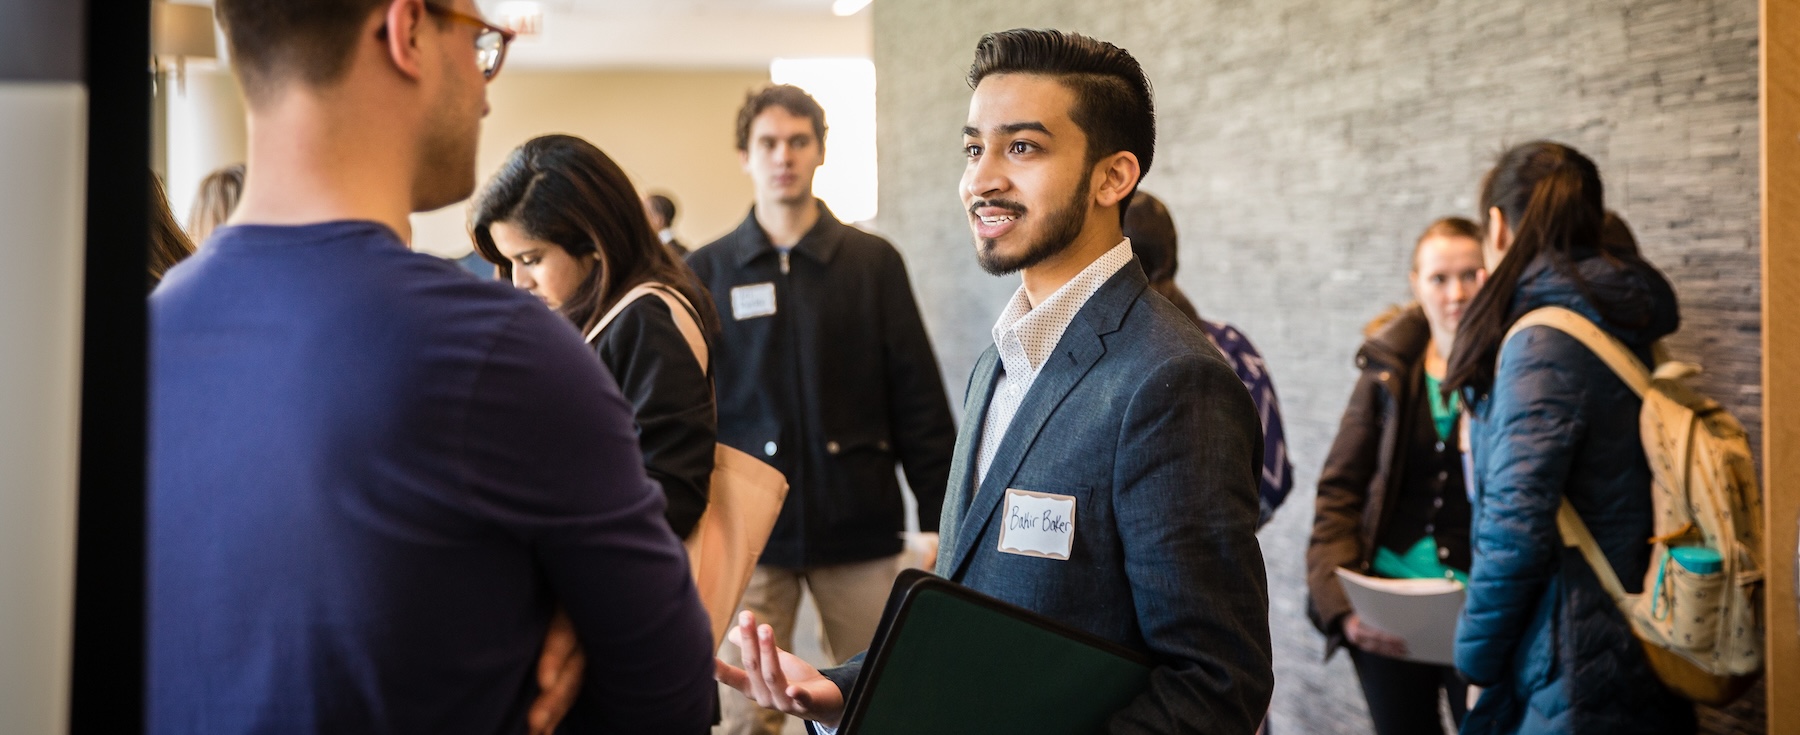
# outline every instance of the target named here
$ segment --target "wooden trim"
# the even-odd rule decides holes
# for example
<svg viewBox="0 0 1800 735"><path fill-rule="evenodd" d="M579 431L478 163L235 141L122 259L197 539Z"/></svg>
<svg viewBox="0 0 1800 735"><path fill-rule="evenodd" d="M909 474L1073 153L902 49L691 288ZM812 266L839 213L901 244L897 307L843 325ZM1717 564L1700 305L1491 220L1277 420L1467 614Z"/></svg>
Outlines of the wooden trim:
<svg viewBox="0 0 1800 735"><path fill-rule="evenodd" d="M1767 677L1769 733L1800 733L1800 700L1784 693L1800 692L1800 631L1796 631L1800 607L1795 588L1797 532L1800 521L1800 4L1790 0L1761 0L1761 121L1764 428L1763 456L1766 523L1768 672Z"/></svg>

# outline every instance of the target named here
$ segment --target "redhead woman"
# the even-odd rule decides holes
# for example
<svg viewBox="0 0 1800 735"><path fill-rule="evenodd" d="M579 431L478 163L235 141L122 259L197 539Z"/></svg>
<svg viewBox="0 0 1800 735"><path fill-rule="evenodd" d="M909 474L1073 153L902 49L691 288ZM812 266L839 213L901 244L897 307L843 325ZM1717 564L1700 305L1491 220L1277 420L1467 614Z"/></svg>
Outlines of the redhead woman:
<svg viewBox="0 0 1800 735"><path fill-rule="evenodd" d="M1360 374L1319 481L1313 530L1307 554L1311 618L1328 639L1327 656L1347 645L1360 680L1377 734L1441 732L1440 692L1446 694L1452 720L1461 723L1467 688L1453 667L1411 662L1404 641L1361 620L1346 598L1334 571L1340 567L1388 578L1448 577L1466 581L1469 568L1469 507L1456 440L1458 402L1440 389L1461 318L1485 279L1478 227L1469 220L1452 217L1434 222L1415 242L1409 280L1416 304L1382 314L1364 329L1366 340L1355 358Z"/></svg>
<svg viewBox="0 0 1800 735"><path fill-rule="evenodd" d="M614 161L592 144L573 136L551 135L533 139L512 152L474 201L472 228L477 251L514 283L566 317L590 342L633 407L648 476L660 483L667 499L666 517L677 536L689 536L706 507L716 439L714 400L707 369L696 356L683 324L709 338L719 328L714 306L689 269L666 250L651 229L634 187ZM626 294L645 284L661 284L673 298L647 297L634 299L613 313Z"/></svg>

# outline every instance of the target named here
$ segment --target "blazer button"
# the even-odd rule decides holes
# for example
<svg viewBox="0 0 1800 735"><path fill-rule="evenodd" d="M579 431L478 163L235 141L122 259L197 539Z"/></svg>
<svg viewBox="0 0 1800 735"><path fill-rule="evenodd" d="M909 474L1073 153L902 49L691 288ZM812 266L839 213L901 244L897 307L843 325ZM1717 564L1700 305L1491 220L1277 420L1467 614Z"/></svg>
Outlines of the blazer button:
<svg viewBox="0 0 1800 735"><path fill-rule="evenodd" d="M827 453L831 455L838 455L841 449L839 443L832 441L828 441L825 446Z"/></svg>
<svg viewBox="0 0 1800 735"><path fill-rule="evenodd" d="M777 451L777 445L773 440L765 443L763 450L766 456L770 456L771 457L775 455Z"/></svg>
<svg viewBox="0 0 1800 735"><path fill-rule="evenodd" d="M1442 440L1435 443L1435 451L1442 452L1445 448L1445 444Z"/></svg>
<svg viewBox="0 0 1800 735"><path fill-rule="evenodd" d="M1444 548L1438 548L1438 557L1442 560L1447 559L1449 553L1448 549Z"/></svg>

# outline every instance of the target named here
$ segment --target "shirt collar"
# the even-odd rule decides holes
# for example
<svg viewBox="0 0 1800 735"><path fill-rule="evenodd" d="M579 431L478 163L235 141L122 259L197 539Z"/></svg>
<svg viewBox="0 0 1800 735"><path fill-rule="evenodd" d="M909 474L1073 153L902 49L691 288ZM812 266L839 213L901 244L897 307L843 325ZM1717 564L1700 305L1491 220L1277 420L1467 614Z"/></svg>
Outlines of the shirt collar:
<svg viewBox="0 0 1800 735"><path fill-rule="evenodd" d="M1085 304L1110 278L1131 261L1134 253L1127 238L1095 260L1041 303L1033 307L1022 284L1004 308L992 330L992 335L1006 371L1010 375L1034 374L1054 350L1062 334Z"/></svg>
<svg viewBox="0 0 1800 735"><path fill-rule="evenodd" d="M807 256L821 263L829 263L838 248L842 233L848 226L841 223L823 201L815 199L820 215L818 221L792 248L792 252ZM769 240L767 235L757 221L753 207L738 229L738 241L737 262L740 267L748 265L760 256L777 254L778 250Z"/></svg>

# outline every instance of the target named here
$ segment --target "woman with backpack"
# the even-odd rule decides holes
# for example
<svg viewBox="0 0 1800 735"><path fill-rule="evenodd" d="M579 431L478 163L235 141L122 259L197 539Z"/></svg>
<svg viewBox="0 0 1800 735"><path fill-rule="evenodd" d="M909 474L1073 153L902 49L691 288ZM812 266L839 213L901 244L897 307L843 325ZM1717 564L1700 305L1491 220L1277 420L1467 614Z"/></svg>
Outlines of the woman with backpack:
<svg viewBox="0 0 1800 735"><path fill-rule="evenodd" d="M513 151L475 199L471 225L477 251L515 285L529 291L566 317L588 340L633 407L648 476L660 483L667 500L666 517L673 531L684 539L693 531L707 505L717 432L712 387L706 367L696 355L719 327L713 301L684 263L676 259L655 236L631 181L612 159L587 141L565 134L534 138ZM662 290L621 304L622 299L647 284L661 284Z"/></svg>
<svg viewBox="0 0 1800 735"><path fill-rule="evenodd" d="M1565 145L1541 141L1510 148L1485 178L1480 195L1488 281L1461 321L1444 388L1459 395L1467 409L1473 509L1470 583L1456 639L1455 664L1472 684L1485 688L1464 722L1464 733L1692 733L1697 729L1692 705L1664 687L1650 668L1633 630L1579 552L1564 547L1556 516L1566 497L1629 592L1639 592L1649 560L1653 520L1651 474L1639 436L1639 396L1575 338L1549 327L1531 327L1505 338L1518 318L1539 307L1563 306L1599 326L1650 365L1652 344L1678 327L1676 298L1667 280L1628 246L1604 235L1606 216L1601 178L1593 161Z"/></svg>
<svg viewBox="0 0 1800 735"><path fill-rule="evenodd" d="M1366 340L1355 357L1360 373L1320 477L1307 559L1310 618L1327 637L1327 657L1341 646L1349 649L1377 735L1411 735L1441 732L1440 692L1447 701L1451 722L1460 725L1466 711L1467 686L1452 667L1408 661L1405 641L1360 619L1335 574L1340 567L1383 578L1451 578L1466 582L1469 565L1469 507L1456 440L1457 401L1440 391L1447 359L1461 319L1485 278L1479 227L1467 219L1452 217L1433 222L1415 242L1409 280L1416 304L1383 312L1364 329Z"/></svg>

